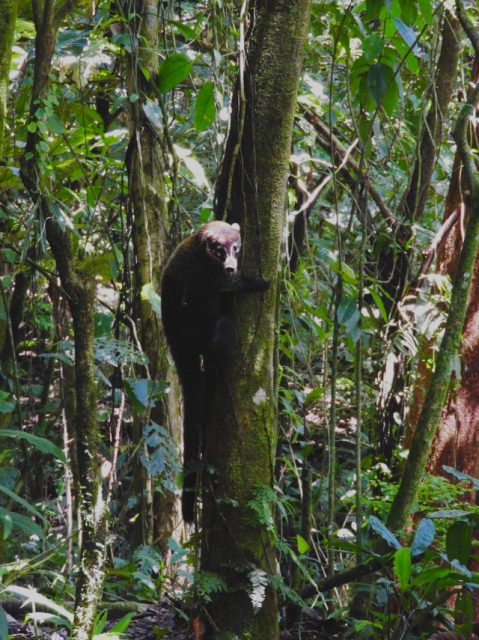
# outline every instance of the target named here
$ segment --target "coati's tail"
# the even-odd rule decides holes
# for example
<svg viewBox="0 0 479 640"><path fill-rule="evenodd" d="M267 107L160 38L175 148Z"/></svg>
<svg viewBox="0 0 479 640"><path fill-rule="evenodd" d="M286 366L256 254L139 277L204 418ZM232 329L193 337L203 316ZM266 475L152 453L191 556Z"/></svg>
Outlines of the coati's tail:
<svg viewBox="0 0 479 640"><path fill-rule="evenodd" d="M183 441L184 450L183 455L183 474L182 511L183 519L188 523L192 523L194 519L195 505L199 482L199 474L203 433L204 429L204 385L203 374L201 370L199 356L186 351L181 351L173 354L183 393L184 414Z"/></svg>
<svg viewBox="0 0 479 640"><path fill-rule="evenodd" d="M201 406L195 398L191 399L185 393L184 402L184 452L183 475L182 508L183 519L188 523L194 522L195 505L199 482L199 478L198 474L200 467L201 434L202 428L200 416L201 410Z"/></svg>

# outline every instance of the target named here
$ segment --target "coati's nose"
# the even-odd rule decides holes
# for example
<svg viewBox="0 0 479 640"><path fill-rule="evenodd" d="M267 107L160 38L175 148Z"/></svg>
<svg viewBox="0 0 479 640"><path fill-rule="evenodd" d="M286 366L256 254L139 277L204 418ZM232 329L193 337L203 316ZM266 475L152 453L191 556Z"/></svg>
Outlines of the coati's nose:
<svg viewBox="0 0 479 640"><path fill-rule="evenodd" d="M237 262L237 258L236 257L228 254L224 262L224 268L225 272L229 274L233 274L236 273L238 264Z"/></svg>

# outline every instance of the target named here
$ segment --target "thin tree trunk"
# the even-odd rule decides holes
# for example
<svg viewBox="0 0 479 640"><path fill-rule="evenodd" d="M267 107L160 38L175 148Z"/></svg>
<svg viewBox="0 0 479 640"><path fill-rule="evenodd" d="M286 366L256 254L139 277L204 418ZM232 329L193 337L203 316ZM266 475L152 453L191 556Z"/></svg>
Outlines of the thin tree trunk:
<svg viewBox="0 0 479 640"><path fill-rule="evenodd" d="M150 420L168 429L173 440L180 447L182 434L180 399L177 380L170 365L161 322L148 300L142 296L143 286L151 284L154 291L159 291L162 271L172 247L172 227L165 181L165 143L162 131L145 114L143 107L150 101L159 112L157 83L158 61L158 39L161 27L158 1L154 0L137 0L135 21L130 20L131 42L140 44L128 56L127 80L129 93L138 95L139 99L130 103L130 141L127 157L130 203L132 210L132 237L134 249L134 272L135 320L139 321L139 338L144 352L148 358L148 369L138 373L151 377L153 385L156 381L168 382L170 392L164 395L136 425L138 442L143 436L143 428ZM143 499L136 538L139 543L151 543L155 539L163 554L167 552L169 539L173 530L177 531L180 518L179 501L173 493L168 491L154 492L145 489L155 483L138 458L136 474L136 491ZM128 1L125 7L126 17L133 11ZM147 69L148 81L143 71Z"/></svg>
<svg viewBox="0 0 479 640"><path fill-rule="evenodd" d="M12 48L15 28L18 0L0 0L0 161L3 160L2 154L5 123L5 118L7 102L9 75L12 52Z"/></svg>
<svg viewBox="0 0 479 640"><path fill-rule="evenodd" d="M286 3L258 0L251 5L246 65L240 51L240 72L233 98L233 109L230 130L216 193L216 210L218 218L226 214L229 222L239 222L242 230L244 258L243 271L248 275L258 274L270 280L272 288L265 294L239 294L230 313L236 319L238 352L228 370L218 375L208 426L206 448L207 468L215 471L205 481L201 569L219 575L227 585L227 592L214 594L212 601L206 605L207 637L213 638L220 632L232 632L240 639L270 640L278 638L278 616L276 596L269 580L276 572L272 529L273 521L271 493L273 481L276 434L275 317L279 252L284 224L285 192L297 90L309 17L310 0L292 0Z"/></svg>
<svg viewBox="0 0 479 640"><path fill-rule="evenodd" d="M94 323L94 303L95 285L92 276L81 272L76 266L69 233L62 230L57 221L48 199L42 192L41 173L39 169L38 144L40 139L37 129L28 133L25 155L22 160L21 177L45 224L46 236L52 250L63 289L66 295L72 316L75 345L75 382L76 402L75 425L78 472L77 484L80 492L80 524L82 535L82 543L76 587L74 626L71 637L76 640L85 640L92 637L96 605L99 600L104 573L108 511L102 495L100 467L99 446L101 438L96 419L96 402L93 351ZM45 0L44 5L34 4L34 17L36 29L34 74L30 110L30 122L37 121L37 109L48 96L51 65L59 25L71 6L69 0L58 7L53 0Z"/></svg>

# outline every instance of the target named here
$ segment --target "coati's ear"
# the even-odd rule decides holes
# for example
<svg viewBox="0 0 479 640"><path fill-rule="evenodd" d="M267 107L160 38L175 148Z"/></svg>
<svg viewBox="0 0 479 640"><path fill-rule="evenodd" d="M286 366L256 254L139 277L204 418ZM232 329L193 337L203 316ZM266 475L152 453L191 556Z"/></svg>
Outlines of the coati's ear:
<svg viewBox="0 0 479 640"><path fill-rule="evenodd" d="M231 227L235 230L239 232L240 232L240 225L238 223L235 223L231 224Z"/></svg>

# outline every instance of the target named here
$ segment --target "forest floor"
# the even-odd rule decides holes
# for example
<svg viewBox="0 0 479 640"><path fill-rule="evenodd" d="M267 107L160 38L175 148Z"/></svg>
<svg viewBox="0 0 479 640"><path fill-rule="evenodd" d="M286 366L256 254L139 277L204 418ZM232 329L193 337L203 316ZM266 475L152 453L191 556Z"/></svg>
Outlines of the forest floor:
<svg viewBox="0 0 479 640"><path fill-rule="evenodd" d="M130 624L126 633L121 636L126 639L137 640L156 640L160 638L164 640L201 640L201 630L197 634L179 617L174 608L167 605L151 605L144 611L135 615ZM12 613L7 612L8 630L8 636L10 640L65 640L69 634L67 628L48 629L44 624L35 629L33 622L24 623L25 611L17 607L8 607ZM297 629L285 630L280 631L280 640L341 640L347 637L347 632L345 628L340 622L334 621L315 622L314 625L311 621ZM108 623L104 631L103 640L108 639Z"/></svg>

